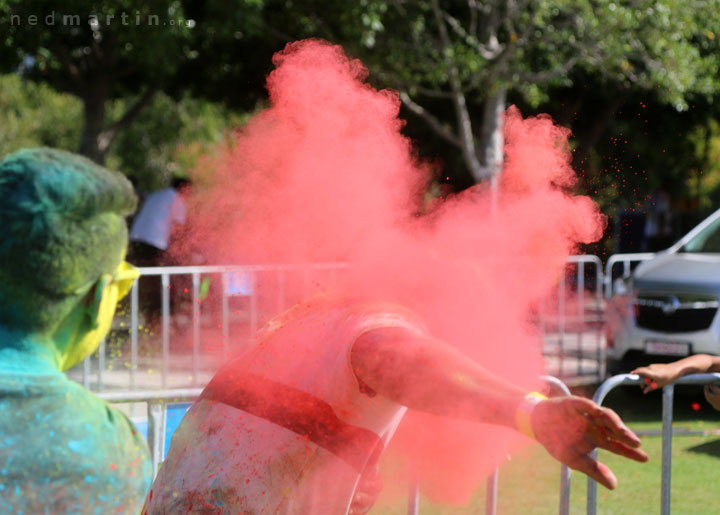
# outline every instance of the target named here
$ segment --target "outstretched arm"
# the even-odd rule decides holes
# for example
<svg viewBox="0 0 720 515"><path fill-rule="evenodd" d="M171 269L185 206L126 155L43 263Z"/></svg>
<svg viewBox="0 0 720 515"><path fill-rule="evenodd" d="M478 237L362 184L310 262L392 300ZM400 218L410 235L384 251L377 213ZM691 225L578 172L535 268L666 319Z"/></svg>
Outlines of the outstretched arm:
<svg viewBox="0 0 720 515"><path fill-rule="evenodd" d="M661 388L668 384L685 375L703 373L716 372L720 372L720 357L703 354L696 354L668 364L653 364L643 367L637 368L630 373L639 374L645 378L644 393Z"/></svg>
<svg viewBox="0 0 720 515"><path fill-rule="evenodd" d="M720 356L698 354L667 364L653 364L635 369L631 372L645 377L645 382L642 392L647 393L653 390L661 388L668 384L685 375L703 373L720 372ZM704 386L704 394L707 400L716 410L720 410L720 387L715 384L709 384Z"/></svg>
<svg viewBox="0 0 720 515"><path fill-rule="evenodd" d="M386 328L369 331L358 338L351 351L351 362L357 378L378 393L410 408L435 414L515 427L515 413L528 392L497 377L443 341L420 337L403 328ZM530 419L535 438L557 459L571 467L587 474L608 488L615 488L616 480L610 469L585 455L596 445L638 461L647 461L647 456L638 449L640 442L613 411L599 406L589 400L577 397L547 399L536 405Z"/></svg>

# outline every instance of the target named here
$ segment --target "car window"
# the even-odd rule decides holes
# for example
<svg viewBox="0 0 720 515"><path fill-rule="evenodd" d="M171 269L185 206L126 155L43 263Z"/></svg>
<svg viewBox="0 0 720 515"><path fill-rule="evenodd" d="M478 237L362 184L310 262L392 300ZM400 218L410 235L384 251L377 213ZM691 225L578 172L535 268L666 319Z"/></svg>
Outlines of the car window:
<svg viewBox="0 0 720 515"><path fill-rule="evenodd" d="M720 218L718 218L697 234L684 245L681 250L685 252L704 253L720 253Z"/></svg>

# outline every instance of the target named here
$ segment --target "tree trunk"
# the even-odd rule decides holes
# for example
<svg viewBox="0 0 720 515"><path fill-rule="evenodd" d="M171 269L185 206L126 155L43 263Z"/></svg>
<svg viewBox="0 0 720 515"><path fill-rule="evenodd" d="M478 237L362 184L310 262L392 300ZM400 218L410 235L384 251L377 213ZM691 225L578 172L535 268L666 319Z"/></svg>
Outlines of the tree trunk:
<svg viewBox="0 0 720 515"><path fill-rule="evenodd" d="M504 115L506 107L506 88L499 87L488 95L484 107L483 120L479 145L483 174L485 179L490 178L493 189L496 188L503 167L504 157Z"/></svg>
<svg viewBox="0 0 720 515"><path fill-rule="evenodd" d="M462 153L465 163L476 182L480 182L488 177L484 168L478 157L477 151L471 119L467 107L465 97L459 88L454 88L453 97L457 120Z"/></svg>
<svg viewBox="0 0 720 515"><path fill-rule="evenodd" d="M79 153L100 164L104 164L109 143L104 135L106 113L105 106L109 96L109 91L107 86L101 82L97 82L88 86L88 92L82 96L84 121L82 134L79 149Z"/></svg>

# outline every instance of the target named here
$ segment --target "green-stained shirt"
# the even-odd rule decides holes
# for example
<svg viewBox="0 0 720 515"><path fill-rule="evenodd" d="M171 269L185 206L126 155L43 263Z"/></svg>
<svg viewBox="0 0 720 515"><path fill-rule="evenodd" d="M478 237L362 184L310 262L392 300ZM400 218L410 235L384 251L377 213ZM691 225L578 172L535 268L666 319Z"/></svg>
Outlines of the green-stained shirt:
<svg viewBox="0 0 720 515"><path fill-rule="evenodd" d="M16 514L57 513L107 514L116 513L139 513L152 480L150 455L147 445L132 423L126 416L69 379L61 371L38 375L0 370L0 513Z"/></svg>

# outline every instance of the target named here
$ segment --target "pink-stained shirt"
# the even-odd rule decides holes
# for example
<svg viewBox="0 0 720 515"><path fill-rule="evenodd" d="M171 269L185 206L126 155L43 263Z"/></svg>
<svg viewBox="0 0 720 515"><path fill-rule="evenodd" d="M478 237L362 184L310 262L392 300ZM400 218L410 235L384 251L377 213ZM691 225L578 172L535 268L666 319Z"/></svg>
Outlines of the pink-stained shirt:
<svg viewBox="0 0 720 515"><path fill-rule="evenodd" d="M406 408L373 392L359 383L351 368L350 353L355 340L365 332L379 328L404 327L420 335L427 333L416 316L402 307L385 303L360 303L351 305L312 299L270 322L260 334L255 347L221 369L183 419L146 503L147 514L196 511L207 513L297 514L347 514L358 481L365 467L373 466L401 420Z"/></svg>

